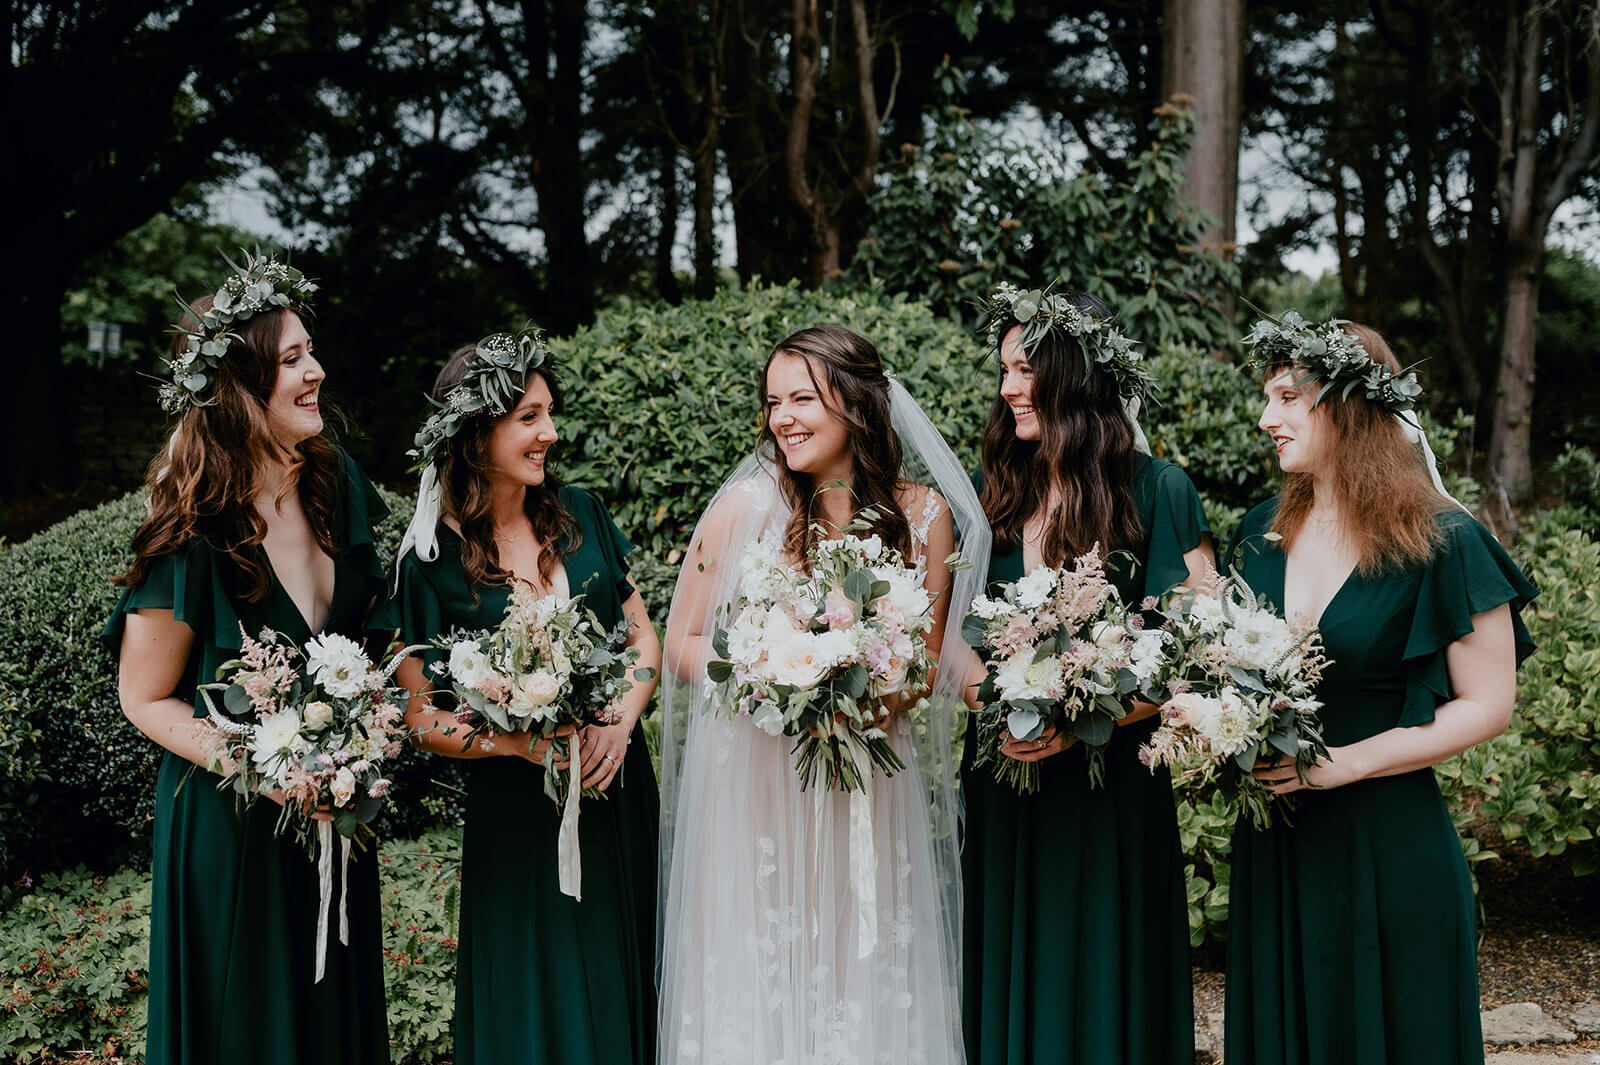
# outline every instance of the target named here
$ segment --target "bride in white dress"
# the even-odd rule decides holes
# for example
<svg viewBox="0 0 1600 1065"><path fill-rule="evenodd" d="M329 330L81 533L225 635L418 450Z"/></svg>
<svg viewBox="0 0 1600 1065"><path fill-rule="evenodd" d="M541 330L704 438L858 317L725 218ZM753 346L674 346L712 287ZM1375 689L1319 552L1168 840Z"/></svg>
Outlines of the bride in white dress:
<svg viewBox="0 0 1600 1065"><path fill-rule="evenodd" d="M949 1065L964 1060L960 1024L960 888L952 736L971 653L959 638L960 623L987 568L990 530L964 471L904 388L886 374L871 342L839 326L823 326L797 332L775 348L762 379L767 415L756 453L737 467L702 516L685 559L669 616L662 697L663 897L660 909L660 1061L665 1065ZM895 712L886 728L906 767L892 777L874 776L864 794L800 787L790 739L761 732L745 714L730 717L712 704L705 668L713 630L737 605L741 555L764 534L781 538L788 563L803 561L814 523L829 537L868 505L877 512L873 531L923 569L926 590L937 596L929 646L940 662L926 708L913 715ZM955 550L972 566L953 572L947 560Z"/></svg>

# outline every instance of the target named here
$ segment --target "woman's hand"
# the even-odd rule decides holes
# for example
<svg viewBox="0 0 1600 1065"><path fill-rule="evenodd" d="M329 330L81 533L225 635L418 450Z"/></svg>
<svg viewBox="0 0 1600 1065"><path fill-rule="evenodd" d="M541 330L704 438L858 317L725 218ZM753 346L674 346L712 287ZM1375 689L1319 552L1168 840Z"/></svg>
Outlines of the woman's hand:
<svg viewBox="0 0 1600 1065"><path fill-rule="evenodd" d="M1343 786L1361 779L1354 765L1354 760L1346 756L1346 748L1328 748L1328 759L1317 762L1307 770L1304 782L1300 779L1295 760L1284 756L1258 761L1253 771L1254 778L1268 786L1273 793L1282 795L1305 789L1322 790Z"/></svg>
<svg viewBox="0 0 1600 1065"><path fill-rule="evenodd" d="M1035 740L1021 740L1007 733L1007 738L1000 747L1001 753L1013 759L1024 762L1036 762L1048 757L1064 752L1077 742L1076 737L1068 737L1053 725L1047 725Z"/></svg>
<svg viewBox="0 0 1600 1065"><path fill-rule="evenodd" d="M492 753L517 756L542 767L554 739L572 737L577 731L576 726L568 724L558 726L551 736L542 738L530 746L526 736L519 735L515 736L497 735L491 737L496 749ZM556 769L566 770L570 760L561 753L562 748L558 748L553 764Z"/></svg>
<svg viewBox="0 0 1600 1065"><path fill-rule="evenodd" d="M331 822L334 818L332 811L326 807L322 807L306 811L313 820L325 822ZM275 788L270 791L259 793L280 806L285 806L287 802L287 794L280 788Z"/></svg>
<svg viewBox="0 0 1600 1065"><path fill-rule="evenodd" d="M621 768L628 751L634 719L624 711L612 725L593 724L585 727L579 735L581 759L584 771L583 786L603 791L608 788Z"/></svg>

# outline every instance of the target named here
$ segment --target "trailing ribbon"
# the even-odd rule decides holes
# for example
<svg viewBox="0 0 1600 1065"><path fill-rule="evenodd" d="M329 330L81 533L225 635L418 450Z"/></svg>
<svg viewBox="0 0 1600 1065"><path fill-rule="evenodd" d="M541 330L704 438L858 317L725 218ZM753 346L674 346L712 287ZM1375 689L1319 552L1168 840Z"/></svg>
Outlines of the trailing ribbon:
<svg viewBox="0 0 1600 1065"><path fill-rule="evenodd" d="M318 838L319 912L317 935L315 982L320 983L325 976L332 891L333 827L330 821L319 821L317 825ZM340 842L341 859L340 863L339 940L344 946L349 944L349 927L347 907L348 879L348 867L351 845L349 838L341 837Z"/></svg>
<svg viewBox="0 0 1600 1065"><path fill-rule="evenodd" d="M1407 439L1421 450L1425 464L1436 491L1464 511L1470 512L1467 507L1447 491L1438 469L1438 462L1422 426L1413 413L1407 411L1394 414L1401 425Z"/></svg>
<svg viewBox="0 0 1600 1065"><path fill-rule="evenodd" d="M560 891L581 901L581 863L579 833L579 813L582 787L581 744L575 732L569 739L569 786L558 834L558 867Z"/></svg>
<svg viewBox="0 0 1600 1065"><path fill-rule="evenodd" d="M430 463L422 472L414 511L396 555L395 568L395 589L398 590L400 563L408 551L414 550L422 561L433 561L438 555L437 526L441 516L442 496L436 465Z"/></svg>
<svg viewBox="0 0 1600 1065"><path fill-rule="evenodd" d="M873 836L872 799L873 772L870 763L862 777L862 790L850 792L849 858L851 882L857 902L858 947L857 958L862 959L871 956L875 949L878 931L876 889L877 862Z"/></svg>

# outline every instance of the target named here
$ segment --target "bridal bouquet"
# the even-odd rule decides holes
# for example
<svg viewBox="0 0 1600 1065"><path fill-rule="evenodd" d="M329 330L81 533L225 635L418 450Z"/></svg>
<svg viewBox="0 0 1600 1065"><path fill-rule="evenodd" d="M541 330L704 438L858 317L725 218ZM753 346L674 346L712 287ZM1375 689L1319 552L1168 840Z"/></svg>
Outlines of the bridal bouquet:
<svg viewBox="0 0 1600 1065"><path fill-rule="evenodd" d="M1151 693L1162 704L1160 725L1140 753L1148 766L1169 765L1180 784L1205 784L1219 778L1223 790L1245 808L1258 828L1270 825L1273 793L1251 774L1258 760L1282 757L1294 760L1300 777L1327 752L1321 736L1315 689L1327 664L1316 628L1295 629L1236 577L1220 578L1212 592L1177 592L1167 605L1165 629L1173 636L1163 690Z"/></svg>
<svg viewBox="0 0 1600 1065"><path fill-rule="evenodd" d="M764 535L741 559L739 605L731 624L716 629L707 672L728 711L748 714L754 725L771 735L794 737L795 766L805 788L815 784L860 793L874 768L889 777L905 766L885 732L886 697L922 695L933 667L925 639L933 625L932 598L924 588L922 568L908 564L900 552L886 548L878 536L857 537L863 526L853 522L839 539L818 539L809 551L807 572L784 564L777 534Z"/></svg>
<svg viewBox="0 0 1600 1065"><path fill-rule="evenodd" d="M390 785L384 769L401 752L407 691L390 680L403 654L380 670L357 642L336 633L313 638L303 650L268 628L257 639L244 634L240 658L221 664L217 682L198 686L220 740L212 753L216 767L227 767L223 782L247 801L264 792L282 790L284 797L279 832L292 823L302 841L308 843L315 810L332 813L332 827L345 837L353 837L373 820Z"/></svg>
<svg viewBox="0 0 1600 1065"><path fill-rule="evenodd" d="M563 892L580 898L581 882L577 830L583 773L576 729L591 724L612 724L616 719L614 703L632 688L634 680L649 680L650 670L630 670L640 653L628 645L630 629L626 620L608 631L582 603L582 597L539 596L523 582L515 582L501 622L492 630L454 631L430 645L446 653L446 658L430 667L435 676L448 681L457 701L456 722L465 728L463 751L489 734L523 739L531 750L542 740L549 740L543 760L545 794L564 809L558 837L559 872Z"/></svg>
<svg viewBox="0 0 1600 1065"><path fill-rule="evenodd" d="M198 688L218 737L211 761L245 803L273 789L284 793L278 832L293 824L300 839L309 847L315 831L320 893L316 980L324 978L332 893L333 834L340 834L341 869L349 862L351 838L368 829L390 785L384 769L400 754L405 733L404 716L409 693L390 678L407 651L401 651L383 668L376 667L358 643L337 633L314 637L302 650L273 630L263 630L258 640L243 633L240 658L221 664L217 681ZM341 942L348 943L348 921L342 892L339 916Z"/></svg>
<svg viewBox="0 0 1600 1065"><path fill-rule="evenodd" d="M1041 566L1017 582L1004 586L998 598L978 596L962 627L967 643L985 652L987 673L979 688L977 765L992 763L995 777L1025 794L1039 791L1039 765L1005 757L998 752L1007 732L1018 740L1034 740L1050 726L1086 744L1092 782L1099 783L1103 773L1103 752L1128 697L1153 687L1165 662L1165 636L1160 629L1144 629L1142 616L1122 603L1105 570L1097 547L1060 570Z"/></svg>

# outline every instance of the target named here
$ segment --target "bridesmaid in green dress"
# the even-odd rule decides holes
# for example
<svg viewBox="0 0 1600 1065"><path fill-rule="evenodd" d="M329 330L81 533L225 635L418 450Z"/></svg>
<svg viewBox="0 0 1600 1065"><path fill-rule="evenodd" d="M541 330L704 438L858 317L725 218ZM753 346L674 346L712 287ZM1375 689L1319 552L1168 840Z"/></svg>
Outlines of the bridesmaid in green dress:
<svg viewBox="0 0 1600 1065"><path fill-rule="evenodd" d="M1170 780L1165 770L1153 773L1138 761L1138 749L1154 727L1154 706L1136 702L1106 748L1103 786L1092 786L1083 747L1051 731L1035 741L1007 740L1004 756L1040 763L1041 790L1025 797L974 764L976 732L969 728L961 778L966 808L964 848L964 1022L971 1065L1169 1065L1193 1060L1192 993L1183 865ZM1016 304L1030 295L1003 286L991 301L985 325L998 341L999 389L984 432L980 491L996 537L988 577L991 584L1015 581L1042 564L1058 568L1097 544L1126 552L1107 569L1125 601L1136 603L1180 583L1201 580L1213 561L1209 532L1198 494L1182 468L1147 455L1128 400L1149 387L1136 355L1110 324L1108 307L1092 296L1044 294L1044 304L1021 325Z"/></svg>
<svg viewBox="0 0 1600 1065"><path fill-rule="evenodd" d="M1536 592L1486 529L1445 495L1430 462L1420 462L1412 441L1422 436L1408 412L1417 392L1380 336L1366 327L1333 323L1314 328L1287 321L1285 330L1264 322L1252 336L1268 402L1259 424L1273 440L1285 478L1281 494L1247 514L1229 554L1230 563L1289 619L1317 623L1331 661L1318 690L1329 757L1300 782L1292 766L1259 765L1255 774L1298 803L1265 831L1240 820L1233 836L1225 1057L1229 1065L1459 1065L1484 1061L1475 956L1474 902L1469 872L1431 767L1505 729L1513 710L1516 666L1532 647L1518 614ZM1375 379L1360 372L1368 357L1384 369ZM1337 397L1351 380L1355 391L1317 404L1321 390ZM1342 365L1330 354L1342 348L1355 358Z"/></svg>
<svg viewBox="0 0 1600 1065"><path fill-rule="evenodd" d="M325 978L314 983L319 894L316 867L292 836L275 836L281 794L254 803L243 816L206 770L215 733L196 704L196 684L214 679L218 666L239 654L242 632L271 627L302 645L315 634L335 632L359 639L370 607L385 587L371 529L386 509L362 472L326 435L318 401L324 374L304 323L305 301L315 286L275 260L252 259L222 287L231 301L219 312L210 296L194 304L174 343L173 381L163 387L163 405L181 417L151 469L149 513L134 536L134 564L118 582L126 587L103 636L118 658L120 703L131 722L164 749L155 798L146 1061L154 1065L388 1062L376 859L360 853L347 866L349 943L330 937Z"/></svg>
<svg viewBox="0 0 1600 1065"><path fill-rule="evenodd" d="M440 660L433 650L404 663L398 677L415 693L408 716L424 750L469 760L454 1028L456 1065L654 1065L654 927L659 799L640 721L656 682L638 683L620 701L620 721L583 730L579 749L585 785L607 791L607 799L583 801L580 823L582 901L561 893L556 858L560 811L543 793L543 742L531 752L525 740L483 738L465 751L444 693L431 693L424 666ZM497 334L456 352L440 373L433 393L440 407L416 437L424 475L417 516L403 543L390 615L406 644L422 643L456 628L493 628L503 617L512 581L524 581L542 594L580 595L607 628L628 619L641 668L660 669L660 646L624 559L632 548L593 493L559 483L549 461L561 399L548 353L534 334Z"/></svg>

